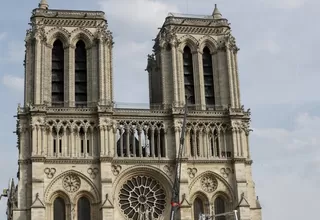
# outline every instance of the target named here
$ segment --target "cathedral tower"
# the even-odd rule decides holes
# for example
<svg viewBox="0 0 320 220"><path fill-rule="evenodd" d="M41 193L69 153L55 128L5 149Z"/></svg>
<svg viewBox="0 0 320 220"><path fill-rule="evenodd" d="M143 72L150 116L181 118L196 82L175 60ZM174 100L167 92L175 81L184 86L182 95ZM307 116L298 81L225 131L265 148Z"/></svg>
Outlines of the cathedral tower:
<svg viewBox="0 0 320 220"><path fill-rule="evenodd" d="M261 220L261 208L256 197L251 171L252 162L249 151L250 113L241 106L239 87L237 59L237 47L228 22L217 9L210 16L194 16L169 13L155 40L154 52L148 59L150 109L122 109L113 107L112 76L112 57L113 39L103 12L93 11L58 10L50 9L47 1L41 0L38 8L34 9L31 18L31 27L26 37L25 76L25 97L24 106L18 108L17 128L19 155L18 185L11 183L8 198L8 220L101 220L126 219L134 220L169 219L171 192L175 175L174 167L181 134L184 104L188 105L188 115L182 164L180 187L180 207L177 219L186 220L198 220L200 214L218 214L237 210L239 220ZM219 216L218 220L234 220L233 216Z"/></svg>

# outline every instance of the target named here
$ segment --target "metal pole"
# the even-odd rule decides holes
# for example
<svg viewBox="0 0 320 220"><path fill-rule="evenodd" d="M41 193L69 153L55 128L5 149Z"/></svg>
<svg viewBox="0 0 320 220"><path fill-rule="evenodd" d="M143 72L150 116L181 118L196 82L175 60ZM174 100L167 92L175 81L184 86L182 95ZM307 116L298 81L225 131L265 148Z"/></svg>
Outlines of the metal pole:
<svg viewBox="0 0 320 220"><path fill-rule="evenodd" d="M238 210L234 210L235 220L238 220L237 211Z"/></svg>

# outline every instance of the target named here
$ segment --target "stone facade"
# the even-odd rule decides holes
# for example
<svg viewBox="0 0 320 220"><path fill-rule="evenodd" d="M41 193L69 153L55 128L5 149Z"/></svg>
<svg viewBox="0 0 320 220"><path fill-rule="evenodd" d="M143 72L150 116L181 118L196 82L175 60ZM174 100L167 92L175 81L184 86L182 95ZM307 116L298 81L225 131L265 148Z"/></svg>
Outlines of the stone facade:
<svg viewBox="0 0 320 220"><path fill-rule="evenodd" d="M154 53L149 55L147 69L149 73L150 89L150 110L115 108L113 101L112 57L113 39L103 12L89 11L50 10L46 1L41 1L39 8L34 9L31 18L31 29L27 31L26 42L25 73L25 98L24 107L18 107L17 133L18 137L19 158L18 185L11 184L8 202L8 219L17 220L54 220L55 199L61 198L65 205L64 220L79 219L78 200L85 196L90 202L90 215L92 220L125 219L169 219L171 192L175 175L175 161L181 133L185 101L183 52L187 45L191 50L193 63L195 103L189 106L183 155L180 186L181 202L177 219L186 220L195 220L195 200L199 201L201 212L209 214L217 212L218 208L215 202L218 197L222 199L225 212L238 210L239 220L261 220L261 208L255 194L255 190L251 172L252 161L249 153L250 111L241 107L237 60L237 48L228 23L216 8L211 16L196 17L181 15L169 14L155 41ZM63 104L59 107L52 105L52 48L57 39L62 42L64 51ZM87 97L85 106L76 106L75 91L75 72L78 67L75 64L75 49L79 40L84 41L86 52L86 85ZM213 69L214 105L206 105L205 82L203 69L203 51L206 46L210 51ZM226 216L228 220L235 219L231 216Z"/></svg>

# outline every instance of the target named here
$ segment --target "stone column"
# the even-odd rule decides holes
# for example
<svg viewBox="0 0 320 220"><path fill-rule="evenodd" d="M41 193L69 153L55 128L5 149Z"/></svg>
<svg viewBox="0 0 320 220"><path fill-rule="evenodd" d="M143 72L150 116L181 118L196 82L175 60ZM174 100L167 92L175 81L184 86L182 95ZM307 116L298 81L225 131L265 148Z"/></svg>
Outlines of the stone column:
<svg viewBox="0 0 320 220"><path fill-rule="evenodd" d="M29 102L33 100L33 99L34 91L33 93L34 85L34 80L33 76L34 72L33 69L34 69L32 57L33 47L30 41L29 41L24 45L26 46L25 65L25 74L24 93L24 97L25 105Z"/></svg>
<svg viewBox="0 0 320 220"><path fill-rule="evenodd" d="M112 89L113 83L113 68L112 64L113 56L113 47L112 42L111 42L107 40L104 43L105 57L104 64L105 62L104 68L105 82L104 80L105 86L105 98L106 104L111 104L113 100L113 93Z"/></svg>
<svg viewBox="0 0 320 220"><path fill-rule="evenodd" d="M238 151L237 147L238 148L237 144L237 140L236 129L234 126L232 129L232 136L233 152L233 157L237 157L238 155Z"/></svg>
<svg viewBox="0 0 320 220"><path fill-rule="evenodd" d="M217 51L213 51L215 52L211 52L212 59L213 73L213 84L214 88L215 104L217 107L220 106L221 106L221 98L220 89L220 85L219 80L220 82L219 71L219 64L218 55Z"/></svg>
<svg viewBox="0 0 320 220"><path fill-rule="evenodd" d="M42 59L41 60L42 53L41 55L42 49L42 47L41 40L37 38L35 39L34 52L34 100L33 100L35 105L40 104L41 104L41 61Z"/></svg>
<svg viewBox="0 0 320 220"><path fill-rule="evenodd" d="M235 108L239 108L240 106L239 107L238 94L238 88L236 68L235 59L234 51L232 48L230 51L231 63L232 77L233 85L234 97Z"/></svg>
<svg viewBox="0 0 320 220"><path fill-rule="evenodd" d="M177 105L178 104L180 100L179 99L178 80L178 74L179 72L177 66L178 68L177 61L177 47L176 43L172 42L171 41L172 63L172 68L173 86L173 103Z"/></svg>
<svg viewBox="0 0 320 220"><path fill-rule="evenodd" d="M33 161L32 164L32 180L31 185L32 183L31 190L31 196L32 204L30 209L31 215L31 219L40 220L45 219L45 215L44 196L44 189L45 191L44 182L44 164L42 161L37 162Z"/></svg>
<svg viewBox="0 0 320 220"><path fill-rule="evenodd" d="M193 69L193 75L194 85L195 101L196 109L200 109L199 108L201 105L201 88L199 80L200 76L199 75L200 70L199 61L199 52L197 51L192 51L192 55ZM203 77L203 74L202 75Z"/></svg>
<svg viewBox="0 0 320 220"><path fill-rule="evenodd" d="M105 41L104 44L104 54L105 52L104 63L105 63L104 68L105 82L104 80L105 88L105 98L106 104L110 104L113 100L112 93L112 71L112 45L107 41Z"/></svg>
<svg viewBox="0 0 320 220"><path fill-rule="evenodd" d="M40 76L40 87L39 85L40 92L40 99L39 103L42 104L44 103L45 85L45 79L46 73L45 69L46 63L45 46L45 42L42 41L41 44L41 53Z"/></svg>
<svg viewBox="0 0 320 220"><path fill-rule="evenodd" d="M231 107L235 107L235 103L234 88L233 78L232 67L232 57L231 53L230 48L226 47L227 64L228 80L229 87L230 101Z"/></svg>
<svg viewBox="0 0 320 220"><path fill-rule="evenodd" d="M246 172L246 164L245 166L244 162L238 162L236 161L234 165L234 173L236 181L237 204L235 205L239 205L239 211L240 219L243 220L251 220L250 215L250 206L245 200L241 200L243 196L247 201L248 199L247 185Z"/></svg>
<svg viewBox="0 0 320 220"><path fill-rule="evenodd" d="M98 48L98 60L99 78L99 100L102 105L105 105L106 98L105 95L105 79L106 75L104 71L105 69L105 62L104 64L105 58L105 46L102 39L99 39Z"/></svg>
<svg viewBox="0 0 320 220"><path fill-rule="evenodd" d="M199 101L197 102L199 105L199 109L201 110L205 110L206 108L205 91L205 87L203 67L203 61L202 57L203 55L202 51L198 50L197 51L196 55L197 59L196 65L198 66L197 68L197 72L195 72L198 77L199 93Z"/></svg>
<svg viewBox="0 0 320 220"><path fill-rule="evenodd" d="M69 45L69 46L65 48L65 53L64 51L65 57L65 64L64 71L65 75L64 77L65 83L64 81L65 91L65 102L67 107L75 107L75 51L76 47L73 45Z"/></svg>
<svg viewBox="0 0 320 220"><path fill-rule="evenodd" d="M177 68L178 72L177 73L177 77L178 91L180 103L181 106L185 104L186 98L185 99L184 82L184 77L183 60L183 49L179 48L178 50L177 48Z"/></svg>

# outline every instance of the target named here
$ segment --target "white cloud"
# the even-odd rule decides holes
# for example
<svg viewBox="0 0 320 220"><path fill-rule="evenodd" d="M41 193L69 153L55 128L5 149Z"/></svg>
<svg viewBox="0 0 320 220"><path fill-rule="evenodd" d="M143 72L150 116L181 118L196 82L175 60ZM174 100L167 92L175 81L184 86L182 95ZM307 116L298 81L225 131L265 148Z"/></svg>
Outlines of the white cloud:
<svg viewBox="0 0 320 220"><path fill-rule="evenodd" d="M0 41L4 40L7 36L7 33L6 32L2 32L1 34L0 32Z"/></svg>
<svg viewBox="0 0 320 220"><path fill-rule="evenodd" d="M280 39L277 36L276 32L270 30L266 32L261 37L256 40L256 47L254 47L258 50L262 50L270 53L271 54L278 54L281 50L279 43L276 41Z"/></svg>
<svg viewBox="0 0 320 220"><path fill-rule="evenodd" d="M104 0L99 3L104 11L105 11L108 19L130 25L125 28L122 26L123 29L128 28L133 28L133 29L141 27L145 29L152 29L156 30L158 26L161 26L165 18L170 11L178 11L177 7L172 4L154 0L120 0Z"/></svg>
<svg viewBox="0 0 320 220"><path fill-rule="evenodd" d="M115 101L137 103L148 103L148 75L145 71L147 63L147 55L152 52L153 41L159 30L156 28L161 27L169 11L179 12L178 8L171 3L166 3L162 1L152 0L102 0L98 3L103 11L105 11L110 29L113 33L115 43L114 48L114 66L116 73L114 79L115 88L121 88L115 92ZM130 87L135 84L134 92L128 94L126 90L120 89Z"/></svg>
<svg viewBox="0 0 320 220"><path fill-rule="evenodd" d="M260 0L264 3L272 7L273 7L281 9L295 9L300 8L308 1L306 0L270 0L266 1L264 0Z"/></svg>
<svg viewBox="0 0 320 220"><path fill-rule="evenodd" d="M254 179L257 184L257 191L261 201L264 206L262 211L265 219L318 219L317 212L310 212L298 211L302 201L312 201L320 196L317 184L320 180L320 138L319 134L320 126L320 117L311 115L307 113L300 113L294 120L292 129L278 128L255 128L252 134L252 140L251 147L255 163L253 169L260 172L254 172ZM308 204L308 211L316 207L312 203L310 208ZM294 212L290 212L290 210L298 210Z"/></svg>
<svg viewBox="0 0 320 220"><path fill-rule="evenodd" d="M24 59L25 49L24 44L23 42L19 42L11 41L7 43L7 48L6 48L1 51L0 52L0 61L3 63L19 62L22 63Z"/></svg>
<svg viewBox="0 0 320 220"><path fill-rule="evenodd" d="M21 77L10 75L4 75L1 80L2 84L7 87L14 90L22 91L24 87L24 79Z"/></svg>

